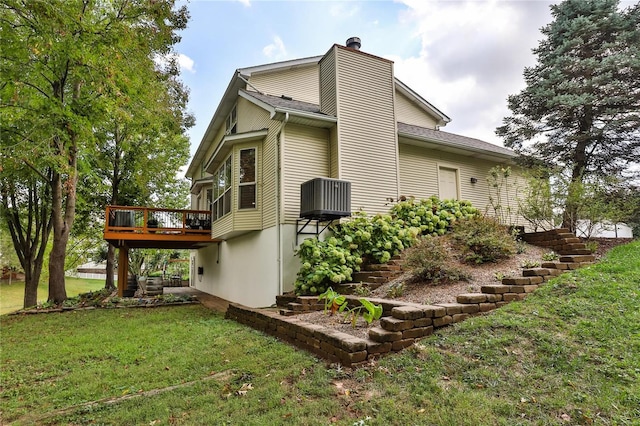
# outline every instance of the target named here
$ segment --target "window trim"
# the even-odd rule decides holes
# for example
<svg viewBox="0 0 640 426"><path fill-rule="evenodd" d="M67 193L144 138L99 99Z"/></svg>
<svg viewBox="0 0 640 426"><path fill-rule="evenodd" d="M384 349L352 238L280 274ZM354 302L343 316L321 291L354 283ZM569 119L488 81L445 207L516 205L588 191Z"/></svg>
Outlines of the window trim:
<svg viewBox="0 0 640 426"><path fill-rule="evenodd" d="M234 105L225 120L225 133L226 135L235 134L237 133L237 104L234 104Z"/></svg>
<svg viewBox="0 0 640 426"><path fill-rule="evenodd" d="M232 197L231 191L233 187L233 162L232 160L233 156L231 153L222 163L213 175L214 179L213 178L212 206L211 210L212 218L212 222L219 220L231 213ZM225 182L224 189L220 194L220 173L224 174ZM218 215L218 206L222 204L221 215ZM225 199L228 199L228 208L225 203ZM230 168L230 172L227 172L226 168Z"/></svg>
<svg viewBox="0 0 640 426"><path fill-rule="evenodd" d="M258 146L251 146L238 149L238 178L237 207L239 211L253 210L258 208L258 200L257 187L258 177ZM253 149L254 153L254 180L250 182L242 182L240 177L242 165L240 163L242 156L242 151L248 151ZM242 198L239 192L241 192L240 188L246 186L254 186L254 199L252 207L241 207L240 202L241 204Z"/></svg>

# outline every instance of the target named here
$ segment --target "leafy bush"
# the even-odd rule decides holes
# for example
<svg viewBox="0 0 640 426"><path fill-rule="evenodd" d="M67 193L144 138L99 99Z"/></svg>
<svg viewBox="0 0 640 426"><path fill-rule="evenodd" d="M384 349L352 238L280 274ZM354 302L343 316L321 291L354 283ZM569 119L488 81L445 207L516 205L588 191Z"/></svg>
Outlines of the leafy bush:
<svg viewBox="0 0 640 426"><path fill-rule="evenodd" d="M413 244L420 230L414 227L406 227L404 222L396 219L389 215L377 215L369 218L364 212L359 212L349 221L342 224L334 230L335 237L343 240L351 250L363 257L371 263L387 263L391 257L400 253L405 248Z"/></svg>
<svg viewBox="0 0 640 426"><path fill-rule="evenodd" d="M481 213L467 201L441 200L435 197L419 201L412 199L400 202L392 208L390 214L380 214L370 217L364 212L355 213L350 220L332 228L333 236L324 242L314 239L306 239L296 253L303 262L295 283L295 293L311 295L322 293L331 285L351 281L351 274L359 269L360 263L387 263L391 258L412 245L420 234L442 235L458 220L476 217Z"/></svg>
<svg viewBox="0 0 640 426"><path fill-rule="evenodd" d="M542 255L542 259L545 261L549 261L549 262L558 260L560 256L556 253L553 251L549 252L547 252L543 254Z"/></svg>
<svg viewBox="0 0 640 426"><path fill-rule="evenodd" d="M323 241L316 239L305 239L297 252L303 263L295 283L296 294L317 294L325 292L328 286L334 283L348 282L352 279L351 274L355 271L359 271L362 260L360 256L352 253L350 248L343 246L344 242L333 237Z"/></svg>
<svg viewBox="0 0 640 426"><path fill-rule="evenodd" d="M392 215L408 227L417 227L423 235L431 234L436 235L441 235L445 234L447 230L456 220L475 217L480 215L480 211L472 206L469 201L445 200L439 200L437 197L433 196L427 199L417 200L411 198L405 201L397 203L391 210Z"/></svg>
<svg viewBox="0 0 640 426"><path fill-rule="evenodd" d="M458 269L448 266L449 254L445 246L445 240L439 237L425 236L418 241L414 246L407 250L404 257L405 261L404 265L412 275L411 281L431 281L435 283L442 281L453 281L466 280L470 278Z"/></svg>
<svg viewBox="0 0 640 426"><path fill-rule="evenodd" d="M506 228L493 218L481 216L475 217L459 221L457 221L453 226L452 238L457 247L463 252L464 262L480 264L489 262L493 262L513 256L516 252L516 243L514 237L510 234Z"/></svg>

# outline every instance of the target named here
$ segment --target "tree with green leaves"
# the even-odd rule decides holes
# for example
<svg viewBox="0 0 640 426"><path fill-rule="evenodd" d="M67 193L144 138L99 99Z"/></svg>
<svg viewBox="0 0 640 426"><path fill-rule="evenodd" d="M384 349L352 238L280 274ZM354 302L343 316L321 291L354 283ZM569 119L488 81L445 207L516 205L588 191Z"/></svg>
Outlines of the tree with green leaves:
<svg viewBox="0 0 640 426"><path fill-rule="evenodd" d="M84 154L93 150L97 143L96 130L108 122L119 101L129 96L130 80L135 79L138 71L131 63L154 67L159 58L171 56L173 46L180 40L176 32L186 27L188 16L186 5L175 9L175 0L136 1L124 0L53 0L41 1L1 0L0 35L3 41L0 71L1 130L9 135L2 139L2 155L27 165L33 170L47 170L48 174L37 175L49 186L53 240L49 261L49 300L58 303L66 299L64 268L67 245L76 215L80 162Z"/></svg>
<svg viewBox="0 0 640 426"><path fill-rule="evenodd" d="M52 227L49 186L23 164L11 164L11 159L3 158L2 172L0 176L0 216L3 222L3 240L5 228L9 232L12 244L11 250L16 254L25 276L25 287L23 307L36 306L38 285L41 277L44 259Z"/></svg>
<svg viewBox="0 0 640 426"><path fill-rule="evenodd" d="M553 21L541 30L545 37L533 51L537 57L537 65L525 69L524 76L527 86L519 94L508 97L508 105L513 115L504 119L504 124L495 132L504 138L505 144L524 155L535 157L564 170L571 184L567 189L571 192L589 180L593 182L610 177L624 177L631 173L631 164L637 163L640 156L640 25L640 2L622 11L617 0L566 0L559 4L551 6ZM572 194L568 193L565 199L563 225L575 229L576 207L572 202Z"/></svg>

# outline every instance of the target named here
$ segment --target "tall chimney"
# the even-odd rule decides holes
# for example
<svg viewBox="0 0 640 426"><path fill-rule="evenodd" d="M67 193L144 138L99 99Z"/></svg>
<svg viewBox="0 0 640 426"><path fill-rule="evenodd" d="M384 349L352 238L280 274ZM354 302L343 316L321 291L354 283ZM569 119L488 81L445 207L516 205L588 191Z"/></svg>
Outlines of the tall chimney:
<svg viewBox="0 0 640 426"><path fill-rule="evenodd" d="M350 37L346 42L346 46L355 50L360 50L361 44L361 39L358 37Z"/></svg>

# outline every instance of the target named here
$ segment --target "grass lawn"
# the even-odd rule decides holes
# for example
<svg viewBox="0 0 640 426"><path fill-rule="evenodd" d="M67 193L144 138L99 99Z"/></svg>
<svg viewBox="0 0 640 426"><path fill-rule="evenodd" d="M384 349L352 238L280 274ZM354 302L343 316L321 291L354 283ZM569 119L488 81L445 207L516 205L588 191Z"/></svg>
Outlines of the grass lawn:
<svg viewBox="0 0 640 426"><path fill-rule="evenodd" d="M0 405L2 410L0 423L35 424L200 425L204 424L387 425L427 424L432 425L638 425L640 413L640 241L615 248L601 263L557 278L522 302L513 303L487 315L475 317L442 330L409 349L356 370L338 368L198 306L83 311L58 314L0 317L2 337Z"/></svg>
<svg viewBox="0 0 640 426"><path fill-rule="evenodd" d="M12 312L22 309L24 300L24 281L15 281L10 284L6 283L0 284L0 315L6 314ZM98 290L104 287L104 280L74 278L66 277L66 290L69 297L75 296L81 293ZM38 302L45 302L48 296L48 283L42 282L38 288Z"/></svg>

